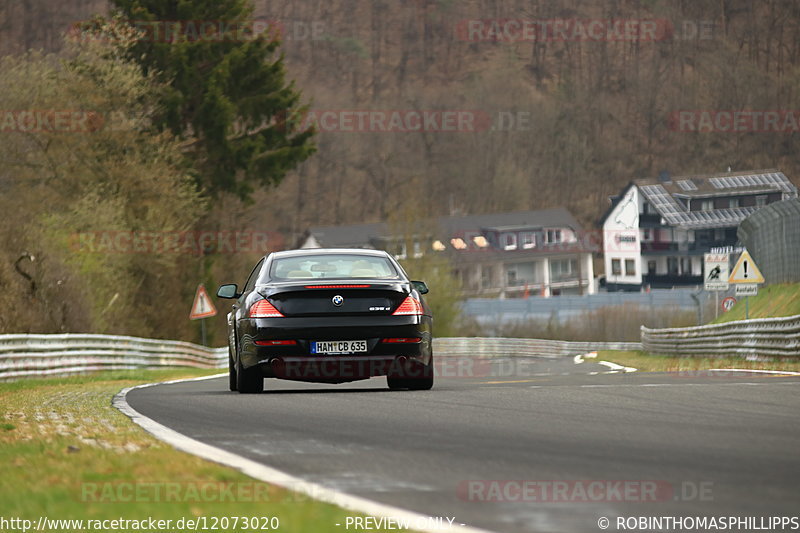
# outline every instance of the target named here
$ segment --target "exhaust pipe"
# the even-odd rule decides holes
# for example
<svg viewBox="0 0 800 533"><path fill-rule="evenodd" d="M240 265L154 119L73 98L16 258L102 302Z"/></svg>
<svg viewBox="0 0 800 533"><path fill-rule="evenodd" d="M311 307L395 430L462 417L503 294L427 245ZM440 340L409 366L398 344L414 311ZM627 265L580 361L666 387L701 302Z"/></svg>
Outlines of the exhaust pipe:
<svg viewBox="0 0 800 533"><path fill-rule="evenodd" d="M274 376L281 376L284 374L286 365L284 359L277 357L270 360L269 364Z"/></svg>

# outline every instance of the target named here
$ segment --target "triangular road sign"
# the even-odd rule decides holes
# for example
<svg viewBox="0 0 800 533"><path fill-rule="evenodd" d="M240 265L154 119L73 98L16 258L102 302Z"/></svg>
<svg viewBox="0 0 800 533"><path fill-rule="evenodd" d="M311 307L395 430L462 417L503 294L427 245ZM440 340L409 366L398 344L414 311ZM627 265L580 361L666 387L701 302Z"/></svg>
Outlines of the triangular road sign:
<svg viewBox="0 0 800 533"><path fill-rule="evenodd" d="M740 256L733 269L729 278L729 283L748 283L752 284L759 283L764 283L765 279L756 265L749 253L745 250Z"/></svg>
<svg viewBox="0 0 800 533"><path fill-rule="evenodd" d="M210 317L216 315L217 311L206 290L202 284L200 284L197 289L196 294L189 318L192 320Z"/></svg>

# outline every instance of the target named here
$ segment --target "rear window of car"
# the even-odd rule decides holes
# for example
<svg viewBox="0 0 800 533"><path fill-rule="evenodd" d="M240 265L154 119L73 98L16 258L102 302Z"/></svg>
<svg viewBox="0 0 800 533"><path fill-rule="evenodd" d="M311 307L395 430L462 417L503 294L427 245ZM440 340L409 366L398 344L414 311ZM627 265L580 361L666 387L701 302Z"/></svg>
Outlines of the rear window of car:
<svg viewBox="0 0 800 533"><path fill-rule="evenodd" d="M397 270L389 259L381 256L342 254L319 254L280 258L274 259L270 269L270 279L282 281L294 280L341 279L396 279L400 277Z"/></svg>

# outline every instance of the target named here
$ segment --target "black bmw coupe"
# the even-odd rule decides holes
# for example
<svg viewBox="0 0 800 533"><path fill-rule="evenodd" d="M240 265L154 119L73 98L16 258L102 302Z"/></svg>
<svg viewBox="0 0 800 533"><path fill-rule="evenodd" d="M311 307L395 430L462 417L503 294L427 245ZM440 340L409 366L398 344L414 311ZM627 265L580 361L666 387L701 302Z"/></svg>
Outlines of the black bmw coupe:
<svg viewBox="0 0 800 533"><path fill-rule="evenodd" d="M264 390L264 377L327 383L342 383L385 375L390 389L428 390L433 386L434 374L432 347L432 314L423 297L429 291L424 282L410 280L400 264L386 252L360 249L307 249L271 253L258 262L241 290L234 284L221 285L217 297L235 300L228 316L228 334L230 389L242 393L258 393Z"/></svg>

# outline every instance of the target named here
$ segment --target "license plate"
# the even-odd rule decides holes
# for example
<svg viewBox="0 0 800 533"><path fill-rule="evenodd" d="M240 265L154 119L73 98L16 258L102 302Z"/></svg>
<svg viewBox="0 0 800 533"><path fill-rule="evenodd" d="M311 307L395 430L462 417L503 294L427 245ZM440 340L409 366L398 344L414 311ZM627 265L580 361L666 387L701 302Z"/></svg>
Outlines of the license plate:
<svg viewBox="0 0 800 533"><path fill-rule="evenodd" d="M367 340L351 340L349 341L318 341L310 343L311 353L314 354L332 354L355 353L363 353L367 352Z"/></svg>

